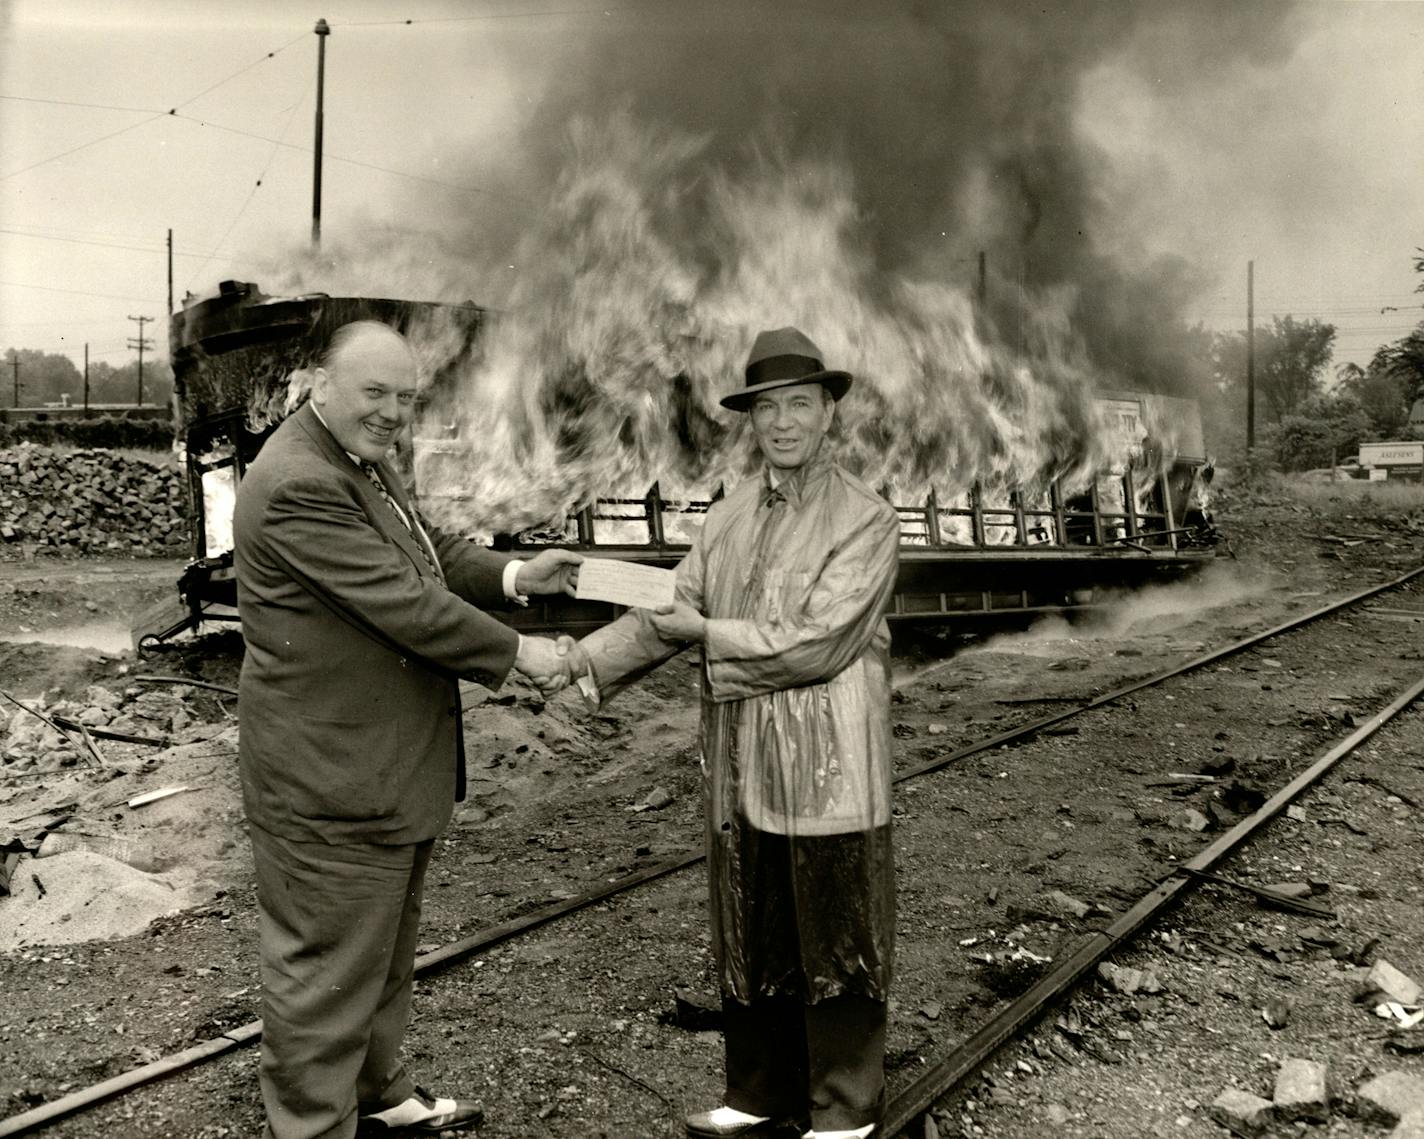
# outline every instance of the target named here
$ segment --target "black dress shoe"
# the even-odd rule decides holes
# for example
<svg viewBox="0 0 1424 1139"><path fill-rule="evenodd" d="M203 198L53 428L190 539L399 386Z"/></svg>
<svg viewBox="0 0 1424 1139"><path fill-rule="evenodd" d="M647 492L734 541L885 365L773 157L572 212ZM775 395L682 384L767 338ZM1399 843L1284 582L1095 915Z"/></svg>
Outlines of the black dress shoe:
<svg viewBox="0 0 1424 1139"><path fill-rule="evenodd" d="M774 1118L742 1123L719 1123L712 1120L712 1112L699 1112L687 1116L685 1122L687 1139L800 1139L807 1128L793 1118Z"/></svg>
<svg viewBox="0 0 1424 1139"><path fill-rule="evenodd" d="M484 1114L482 1107L473 1101L466 1100L438 1099L418 1086L411 1097L392 1107L358 1117L357 1136L407 1136L438 1133L449 1130L462 1130L478 1126L483 1122Z"/></svg>

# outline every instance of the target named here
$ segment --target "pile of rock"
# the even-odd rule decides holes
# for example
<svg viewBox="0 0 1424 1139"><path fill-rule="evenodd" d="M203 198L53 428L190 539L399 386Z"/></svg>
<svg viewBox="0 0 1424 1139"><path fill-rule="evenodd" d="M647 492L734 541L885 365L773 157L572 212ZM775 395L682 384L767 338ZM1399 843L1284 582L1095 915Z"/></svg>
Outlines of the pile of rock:
<svg viewBox="0 0 1424 1139"><path fill-rule="evenodd" d="M0 452L0 550L41 549L51 553L169 556L179 555L188 544L187 499L183 477L177 467L162 466L101 449L66 452L24 443Z"/></svg>
<svg viewBox="0 0 1424 1139"><path fill-rule="evenodd" d="M43 713L47 719L82 725L86 728L156 740L170 740L181 736L196 720L185 701L194 691L187 685L148 691L133 685L120 694L102 685L91 685L80 701L63 700L40 709L33 700L27 705ZM0 770L9 773L48 772L86 764L90 759L74 731L64 736L39 717L9 705L0 707Z"/></svg>

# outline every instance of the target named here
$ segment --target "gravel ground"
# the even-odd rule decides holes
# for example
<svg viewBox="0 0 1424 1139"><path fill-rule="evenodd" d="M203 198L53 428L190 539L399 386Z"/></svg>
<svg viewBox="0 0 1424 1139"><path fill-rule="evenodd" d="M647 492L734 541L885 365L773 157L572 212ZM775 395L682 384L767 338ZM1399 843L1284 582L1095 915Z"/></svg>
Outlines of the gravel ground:
<svg viewBox="0 0 1424 1139"><path fill-rule="evenodd" d="M1019 745L980 753L897 788L898 974L889 1046L891 1092L902 1088L1026 986L1040 967L1018 950L1057 960L1229 825L1255 794L1272 792L1419 675L1421 620L1389 610L1424 609L1422 586L1086 714ZM1424 981L1422 717L1412 710L1381 732L1219 871L1249 883L1315 882L1334 920L1265 909L1239 890L1206 883L1111 962L1151 976L1132 993L1096 976L936 1110L915 1136L1226 1136L1208 1108L1228 1088L1269 1098L1281 1060L1326 1063L1334 1097L1319 1123L1274 1122L1277 1134L1382 1135L1389 1127L1357 1117L1356 1094L1370 1077L1393 1070L1424 1081L1424 1059L1356 997L1363 963L1381 959ZM692 866L433 972L419 982L409 1061L429 1086L484 1099L487 1136L678 1137L681 1112L713 1103L720 1093L720 1036L678 1011L676 999L712 996L701 866ZM1361 499L1349 488L1228 498L1219 520L1238 555L1195 582L1125 600L1100 628L1055 624L985 642L948 635L897 633L897 761L905 772L967 744L1098 695L1424 563L1417 507ZM696 848L701 837L692 746L696 670L680 657L600 717L588 718L570 696L545 704L517 685L498 695L472 689L467 724L473 794L440 844L427 901L423 949L433 949ZM150 817L148 837L204 861L205 900L124 937L14 947L0 954L0 1114L14 1114L255 1020L255 919L228 744L206 741L212 767L180 769L208 791L174 798L165 817L116 811L116 830ZM42 1131L50 1136L243 1136L261 1133L253 1048L247 1047ZM132 612L164 587L163 566L57 566L83 585L57 588L27 563L0 565L0 629L82 621L86 602ZM136 663L123 655L0 644L0 687L72 695L96 680L123 686ZM237 664L228 638L143 667L222 680ZM123 789L158 786L178 774L180 761L111 747L115 761L135 763ZM16 813L66 789L59 781L0 778L0 808ZM1214 784L1166 782L1210 766L1228 768ZM194 700L218 727L231 708ZM74 800L103 791L72 774Z"/></svg>

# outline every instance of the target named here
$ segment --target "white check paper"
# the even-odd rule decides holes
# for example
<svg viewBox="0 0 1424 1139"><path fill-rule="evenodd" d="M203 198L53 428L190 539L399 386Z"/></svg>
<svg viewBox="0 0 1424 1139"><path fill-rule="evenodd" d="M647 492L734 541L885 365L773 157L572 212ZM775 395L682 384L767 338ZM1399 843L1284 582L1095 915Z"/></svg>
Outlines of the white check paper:
<svg viewBox="0 0 1424 1139"><path fill-rule="evenodd" d="M676 576L674 570L605 558L585 558L579 566L576 598L603 601L625 606L653 608L673 604Z"/></svg>

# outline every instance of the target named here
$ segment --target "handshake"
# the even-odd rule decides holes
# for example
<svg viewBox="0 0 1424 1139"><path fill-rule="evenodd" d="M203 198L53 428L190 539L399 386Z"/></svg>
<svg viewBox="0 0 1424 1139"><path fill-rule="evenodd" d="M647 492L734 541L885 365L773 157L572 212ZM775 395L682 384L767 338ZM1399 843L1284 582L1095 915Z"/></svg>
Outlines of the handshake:
<svg viewBox="0 0 1424 1139"><path fill-rule="evenodd" d="M547 698L591 672L587 652L571 637L565 634L554 640L530 636L521 636L513 667L532 681ZM681 600L649 610L648 619L658 636L673 644L704 643L708 636L708 620L696 608ZM587 699L596 700L596 696L586 692Z"/></svg>
<svg viewBox="0 0 1424 1139"><path fill-rule="evenodd" d="M546 698L553 695L589 672L589 661L584 651L573 638L565 634L555 640L539 637L521 636L514 663L515 668L537 686Z"/></svg>

